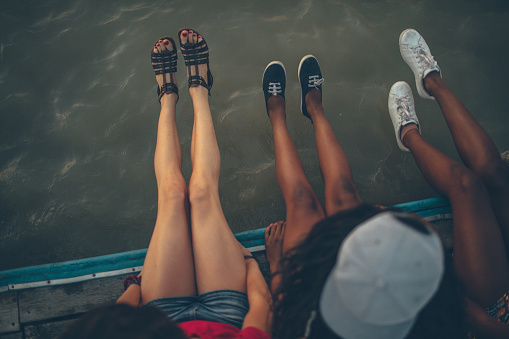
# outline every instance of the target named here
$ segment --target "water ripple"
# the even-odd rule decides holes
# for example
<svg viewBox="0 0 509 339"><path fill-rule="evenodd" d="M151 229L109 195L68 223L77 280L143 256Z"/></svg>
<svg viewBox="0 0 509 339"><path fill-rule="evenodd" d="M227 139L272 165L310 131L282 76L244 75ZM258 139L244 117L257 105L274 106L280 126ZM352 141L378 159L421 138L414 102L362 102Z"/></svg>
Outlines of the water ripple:
<svg viewBox="0 0 509 339"><path fill-rule="evenodd" d="M20 161L26 156L22 155L12 160L8 163L7 168L0 172L0 181L6 181L10 179L14 174L18 168Z"/></svg>
<svg viewBox="0 0 509 339"><path fill-rule="evenodd" d="M220 122L221 122L231 113L239 110L240 108L241 107L235 105L228 108L224 111L221 114L218 120Z"/></svg>
<svg viewBox="0 0 509 339"><path fill-rule="evenodd" d="M253 96L261 92L263 90L258 86L256 87L252 87L246 90L238 90L232 93L228 99L228 101L230 101L238 97L247 96Z"/></svg>

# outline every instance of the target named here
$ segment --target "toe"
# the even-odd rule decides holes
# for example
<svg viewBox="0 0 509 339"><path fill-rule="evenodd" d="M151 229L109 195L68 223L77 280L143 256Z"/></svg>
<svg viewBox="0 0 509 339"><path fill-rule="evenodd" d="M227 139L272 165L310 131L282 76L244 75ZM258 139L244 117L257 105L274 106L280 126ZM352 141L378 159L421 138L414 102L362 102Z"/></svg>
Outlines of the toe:
<svg viewBox="0 0 509 339"><path fill-rule="evenodd" d="M170 41L168 39L164 39L160 44L161 48L163 51L166 50L170 50Z"/></svg>
<svg viewBox="0 0 509 339"><path fill-rule="evenodd" d="M164 45L161 40L159 41L158 42L156 46L158 50L159 53L162 53L165 49Z"/></svg>
<svg viewBox="0 0 509 339"><path fill-rule="evenodd" d="M188 43L189 32L187 30L183 30L180 35L180 39L182 44L184 44Z"/></svg>

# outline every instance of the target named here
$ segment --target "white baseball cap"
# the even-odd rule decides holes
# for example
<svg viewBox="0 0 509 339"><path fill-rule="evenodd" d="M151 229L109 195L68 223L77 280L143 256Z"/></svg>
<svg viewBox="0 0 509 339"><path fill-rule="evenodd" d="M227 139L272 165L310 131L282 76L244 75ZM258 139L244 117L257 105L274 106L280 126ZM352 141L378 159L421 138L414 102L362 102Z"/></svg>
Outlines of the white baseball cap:
<svg viewBox="0 0 509 339"><path fill-rule="evenodd" d="M434 295L438 288L442 279L444 268L444 256L442 244L437 234L429 229L427 234L415 229L397 218L393 212L382 212L358 225L344 240L338 252L337 260L326 281L321 294L319 306L321 315L328 327L338 335L346 339L359 339L386 338L395 339L404 338L410 331L420 311Z"/></svg>

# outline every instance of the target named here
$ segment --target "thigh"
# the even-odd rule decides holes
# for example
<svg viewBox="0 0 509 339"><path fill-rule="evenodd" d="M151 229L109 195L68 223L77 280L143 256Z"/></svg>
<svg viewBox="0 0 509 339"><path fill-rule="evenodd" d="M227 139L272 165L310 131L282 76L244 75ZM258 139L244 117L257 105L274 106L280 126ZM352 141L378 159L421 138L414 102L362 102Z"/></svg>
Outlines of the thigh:
<svg viewBox="0 0 509 339"><path fill-rule="evenodd" d="M192 241L197 289L199 294L217 290L228 289L246 293L246 269L243 256L237 241L230 228L224 216L217 193L212 190L205 190L194 197L191 190L191 215Z"/></svg>
<svg viewBox="0 0 509 339"><path fill-rule="evenodd" d="M187 208L187 196L183 198L165 200L159 197L158 213L154 230L148 249L144 264L141 288L142 292L142 302L146 303L151 300L159 298L186 296L194 296L196 293L193 258Z"/></svg>
<svg viewBox="0 0 509 339"><path fill-rule="evenodd" d="M502 165L490 172L488 179L484 175L483 179L486 185L490 199L495 215L497 218L504 240L506 248L506 255L509 259L509 180L509 170Z"/></svg>
<svg viewBox="0 0 509 339"><path fill-rule="evenodd" d="M503 238L484 186L476 189L466 192L453 192L449 197L453 214L454 234L454 262L459 276L463 280L467 296L480 305L487 308L509 289L509 265L506 254Z"/></svg>
<svg viewBox="0 0 509 339"><path fill-rule="evenodd" d="M285 253L301 243L307 236L316 223L325 218L325 214L321 206L318 203L317 208L305 208L305 206L287 206L287 217L286 226L283 243L283 253Z"/></svg>
<svg viewBox="0 0 509 339"><path fill-rule="evenodd" d="M355 185L351 176L346 176L337 174L339 175L330 175L326 183L325 192L325 207L327 215L330 216L342 211L355 208L362 204L362 201L356 189Z"/></svg>

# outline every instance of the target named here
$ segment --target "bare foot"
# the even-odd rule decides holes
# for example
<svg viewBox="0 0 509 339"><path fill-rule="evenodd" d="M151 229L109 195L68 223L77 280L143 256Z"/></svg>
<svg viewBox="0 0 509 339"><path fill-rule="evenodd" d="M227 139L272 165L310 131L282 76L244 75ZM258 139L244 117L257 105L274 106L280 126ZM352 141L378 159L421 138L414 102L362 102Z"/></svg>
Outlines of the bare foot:
<svg viewBox="0 0 509 339"><path fill-rule="evenodd" d="M165 84L173 83L177 88L177 83L176 78L174 72L168 72L168 69L164 69L170 67L164 62L152 62L152 65L156 71L167 71L161 74L156 74L156 80L160 89ZM152 51L154 53L158 53L162 55L169 55L174 49L173 44L167 38L162 38L157 41ZM161 99L161 104L164 104L170 96L175 102L178 98L178 94L173 92L165 92Z"/></svg>
<svg viewBox="0 0 509 339"><path fill-rule="evenodd" d="M194 56L199 55L208 58L208 48L206 44L203 46L198 44L203 41L203 37L192 30L182 30L179 37L181 44L187 46L187 48L193 48L193 45L196 45L196 54L193 54ZM208 62L196 65L192 65L187 67L187 73L188 79L192 76L198 75L205 81L204 85L208 87L206 87L195 84L191 85L189 89L191 94L196 91L199 92L206 91L208 94L210 83L210 79L208 69Z"/></svg>
<svg viewBox="0 0 509 339"><path fill-rule="evenodd" d="M265 231L265 247L267 259L269 263L270 267L271 275L280 270L279 269L279 263L281 258L283 254L283 243L286 225L286 222L282 221L278 221L278 222L270 224Z"/></svg>

